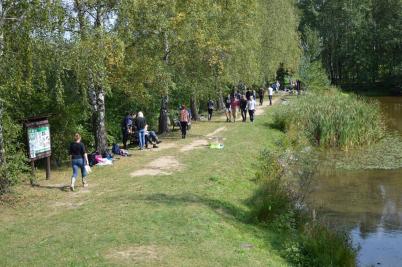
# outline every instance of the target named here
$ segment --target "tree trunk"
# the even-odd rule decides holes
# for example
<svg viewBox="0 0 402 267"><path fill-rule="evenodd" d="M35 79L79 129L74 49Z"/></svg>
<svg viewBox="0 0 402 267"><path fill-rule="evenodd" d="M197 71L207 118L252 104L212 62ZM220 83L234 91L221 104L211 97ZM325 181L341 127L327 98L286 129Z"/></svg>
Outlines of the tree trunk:
<svg viewBox="0 0 402 267"><path fill-rule="evenodd" d="M4 164L5 162L5 151L4 144L3 127L3 115L4 111L3 106L3 102L4 101L0 100L0 166Z"/></svg>
<svg viewBox="0 0 402 267"><path fill-rule="evenodd" d="M195 94L192 94L190 98L190 106L192 118L192 120L197 121L199 120L199 117L197 103Z"/></svg>
<svg viewBox="0 0 402 267"><path fill-rule="evenodd" d="M0 56L4 55L3 54L4 46L4 39L3 28L5 17L4 19L3 8L3 2L4 1L0 0Z"/></svg>
<svg viewBox="0 0 402 267"><path fill-rule="evenodd" d="M162 96L160 109L159 122L159 133L161 134L169 132L168 121L169 120L168 113L168 106L169 102L168 95L168 89L166 86L165 91L163 96ZM163 60L166 66L167 66L169 62L170 46L167 32L163 32L164 44L164 55Z"/></svg>
<svg viewBox="0 0 402 267"><path fill-rule="evenodd" d="M97 124L96 122L95 129L94 128L95 132L96 149L100 154L104 154L107 151L108 147L107 137L106 124L106 117L105 98L105 94L104 89L102 86L98 86L96 92L96 100L97 112L95 113Z"/></svg>
<svg viewBox="0 0 402 267"><path fill-rule="evenodd" d="M104 90L102 86L93 86L93 81L91 81L91 85L89 87L89 93L90 103L92 110L92 128L95 140L95 145L97 153L103 154L107 151L108 147L107 138L107 134L105 122L106 121L105 106L105 95Z"/></svg>
<svg viewBox="0 0 402 267"><path fill-rule="evenodd" d="M4 147L3 128L3 102L4 101L0 100L0 165L3 165L5 162L5 151ZM4 43L3 27L4 21L3 6L3 2L4 1L0 0L0 57L3 57Z"/></svg>
<svg viewBox="0 0 402 267"><path fill-rule="evenodd" d="M168 98L167 96L163 96L161 100L161 105L159 119L159 129L158 129L160 134L166 133L169 131L168 124L168 107L167 109L168 102Z"/></svg>

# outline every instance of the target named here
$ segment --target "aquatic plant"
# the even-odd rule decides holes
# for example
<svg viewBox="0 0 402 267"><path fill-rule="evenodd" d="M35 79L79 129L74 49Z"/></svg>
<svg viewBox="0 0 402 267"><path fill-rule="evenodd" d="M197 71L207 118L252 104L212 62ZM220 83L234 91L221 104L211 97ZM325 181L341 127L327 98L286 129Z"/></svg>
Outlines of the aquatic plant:
<svg viewBox="0 0 402 267"><path fill-rule="evenodd" d="M276 128L280 129L290 134L293 139L299 135L306 137L311 143L318 146L331 147L337 147L346 149L374 143L384 135L384 124L379 104L377 102L353 95L345 94L333 89L318 94L312 93L290 100L288 105L283 105L275 111L273 124Z"/></svg>

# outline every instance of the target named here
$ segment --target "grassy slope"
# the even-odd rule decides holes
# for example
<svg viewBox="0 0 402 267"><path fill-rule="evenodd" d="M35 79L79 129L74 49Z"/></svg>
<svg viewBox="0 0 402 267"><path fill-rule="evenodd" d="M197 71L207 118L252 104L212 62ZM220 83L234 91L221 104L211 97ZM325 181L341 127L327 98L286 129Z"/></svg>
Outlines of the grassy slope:
<svg viewBox="0 0 402 267"><path fill-rule="evenodd" d="M211 123L201 122L194 125L187 140L176 139L166 140L162 145L172 141L182 145L202 137L219 127L226 126L227 130L218 135L226 137L224 150L199 149L181 154L178 148L156 151L134 152L132 157L119 160L113 167L98 168L91 174L89 192L84 193L83 188L78 188L78 192L64 192L56 187L69 183L70 170L54 172L51 182L41 181L42 186L50 185L57 188L32 188L28 186L19 187L21 199L15 207L0 206L2 215L0 219L0 266L108 266L112 265L167 266L287 266L273 247L281 238L266 230L247 223L246 219L248 210L246 202L257 186L252 182L259 152L263 147L272 146L281 133L266 126L270 118L269 110L265 115L257 117L255 125L240 123L232 124L216 121ZM171 176L131 177L130 173L153 159L165 155L175 155L185 168ZM119 257L116 251L127 252L125 257ZM252 244L253 248L244 248L244 244Z"/></svg>

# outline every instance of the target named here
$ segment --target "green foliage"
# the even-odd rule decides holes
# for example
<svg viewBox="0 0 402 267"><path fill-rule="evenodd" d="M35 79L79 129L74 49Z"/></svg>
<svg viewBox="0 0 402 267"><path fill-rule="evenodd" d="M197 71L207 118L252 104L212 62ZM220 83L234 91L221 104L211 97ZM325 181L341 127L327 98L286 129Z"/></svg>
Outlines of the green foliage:
<svg viewBox="0 0 402 267"><path fill-rule="evenodd" d="M271 153L264 152L270 156L261 160L262 168L263 172L256 174L259 181L263 181L250 201L252 218L256 219L280 235L284 241L280 245L281 253L288 261L296 266L355 266L355 260L356 254L348 237L342 233L335 232L322 223L313 220L308 216L304 200L305 195L310 188L313 175L311 167L305 158L310 156L298 156L294 163L285 154ZM271 171L277 169L278 162L282 162L281 164L291 176L295 176L297 183L292 183L288 182L290 177L284 176L285 171L273 178Z"/></svg>
<svg viewBox="0 0 402 267"><path fill-rule="evenodd" d="M352 95L348 95L341 93L336 90L331 90L323 94L310 94L296 99L292 99L288 105L284 105L275 112L274 117L274 124L289 133L296 132L307 137L311 143L318 146L335 147L346 149L374 143L384 135L384 124L378 103L374 102Z"/></svg>
<svg viewBox="0 0 402 267"><path fill-rule="evenodd" d="M0 16L0 97L5 101L5 113L14 124L20 124L25 118L41 115L50 115L53 158L59 163L67 160L67 147L74 133L80 132L89 151L93 150L98 136L93 134L99 129L111 144L121 139L120 122L127 111L143 111L152 129L156 129L162 96L169 96L172 117L178 104L189 104L190 96L194 96L199 103L204 103L210 98L216 99L241 82L251 85L256 84L262 85L265 81L274 77L279 66L290 71L297 71L300 55L297 8L292 0L204 1L165 0L149 1L124 0L120 1L71 1L33 2L25 1L1 3L2 11L8 11ZM20 147L25 141L23 132L18 132L13 139L5 139L10 146ZM97 127L99 115L105 108L107 133ZM282 14L272 20L270 14Z"/></svg>
<svg viewBox="0 0 402 267"><path fill-rule="evenodd" d="M341 0L337 1L303 0L297 2L303 13L301 27L303 34L316 31L321 44L318 50L323 64L333 83L360 84L382 82L390 87L389 80L396 82L401 75L402 49L401 43L402 29L402 0Z"/></svg>
<svg viewBox="0 0 402 267"><path fill-rule="evenodd" d="M296 251L287 251L290 258L294 264L302 266L316 267L325 266L334 266L351 267L356 266L355 259L356 255L355 251L351 249L352 246L349 237L345 234L336 232L318 223L313 223L305 226L299 241Z"/></svg>

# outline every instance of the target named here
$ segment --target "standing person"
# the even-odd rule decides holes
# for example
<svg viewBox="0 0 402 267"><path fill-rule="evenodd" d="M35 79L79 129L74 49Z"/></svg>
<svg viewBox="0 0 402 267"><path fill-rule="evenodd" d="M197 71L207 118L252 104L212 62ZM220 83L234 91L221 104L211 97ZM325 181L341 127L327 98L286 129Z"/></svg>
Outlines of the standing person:
<svg viewBox="0 0 402 267"><path fill-rule="evenodd" d="M276 82L276 91L280 90L280 84L278 80Z"/></svg>
<svg viewBox="0 0 402 267"><path fill-rule="evenodd" d="M123 119L121 127L122 127L122 133L123 139L122 137L123 145L124 149L127 149L127 143L130 133L131 135L132 130L132 126L133 118L131 114L132 113L127 112L125 117Z"/></svg>
<svg viewBox="0 0 402 267"><path fill-rule="evenodd" d="M208 102L208 121L211 121L214 109L214 102L211 98Z"/></svg>
<svg viewBox="0 0 402 267"><path fill-rule="evenodd" d="M247 112L247 105L248 103L245 95L243 95L240 101L240 107L242 119L243 122L246 122Z"/></svg>
<svg viewBox="0 0 402 267"><path fill-rule="evenodd" d="M255 99L252 97L251 97L247 104L247 108L249 112L250 120L253 124L254 120L254 115L255 111L256 103Z"/></svg>
<svg viewBox="0 0 402 267"><path fill-rule="evenodd" d="M186 105L182 105L180 113L180 123L182 135L182 139L186 139L187 127L190 120L190 115L185 106Z"/></svg>
<svg viewBox="0 0 402 267"><path fill-rule="evenodd" d="M250 100L251 94L251 92L248 88L246 92L246 97L247 101Z"/></svg>
<svg viewBox="0 0 402 267"><path fill-rule="evenodd" d="M236 122L237 115L237 111L239 104L239 102L237 98L235 97L233 97L231 101L231 109L233 120L233 122Z"/></svg>
<svg viewBox="0 0 402 267"><path fill-rule="evenodd" d="M143 113L141 111L137 113L137 117L135 121L136 126L138 133L139 146L139 150L143 150L145 146L145 128L147 124L146 120L144 117Z"/></svg>
<svg viewBox="0 0 402 267"><path fill-rule="evenodd" d="M298 80L296 82L296 87L297 95L300 95L301 89L301 82L302 81Z"/></svg>
<svg viewBox="0 0 402 267"><path fill-rule="evenodd" d="M227 97L226 101L225 102L225 112L227 120L227 122L231 122L231 102L230 93Z"/></svg>
<svg viewBox="0 0 402 267"><path fill-rule="evenodd" d="M262 86L259 91L259 101L261 107L263 105L264 97L264 89Z"/></svg>
<svg viewBox="0 0 402 267"><path fill-rule="evenodd" d="M272 106L273 90L273 89L270 85L268 89L268 94L269 98L270 106Z"/></svg>
<svg viewBox="0 0 402 267"><path fill-rule="evenodd" d="M71 161L73 172L71 179L71 184L70 188L72 192L73 190L74 192L76 179L78 175L78 170L81 169L82 181L84 187L87 187L88 185L86 177L87 176L87 172L86 168L90 167L89 166L89 164L88 157L86 151L85 146L81 141L81 137L79 133L76 133L74 137L74 142L70 143L69 153L71 160Z"/></svg>

